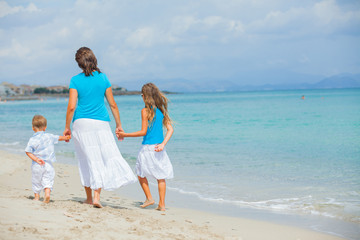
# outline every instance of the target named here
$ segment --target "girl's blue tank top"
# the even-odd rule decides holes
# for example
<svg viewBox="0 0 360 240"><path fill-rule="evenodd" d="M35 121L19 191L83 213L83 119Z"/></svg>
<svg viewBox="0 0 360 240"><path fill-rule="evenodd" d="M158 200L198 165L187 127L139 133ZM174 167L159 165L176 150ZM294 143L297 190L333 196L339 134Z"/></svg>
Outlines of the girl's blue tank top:
<svg viewBox="0 0 360 240"><path fill-rule="evenodd" d="M148 127L146 135L143 137L143 141L142 144L150 144L148 145L155 144L159 144L163 142L164 141L163 130L163 120L164 116L162 112L157 108L153 120L148 122Z"/></svg>

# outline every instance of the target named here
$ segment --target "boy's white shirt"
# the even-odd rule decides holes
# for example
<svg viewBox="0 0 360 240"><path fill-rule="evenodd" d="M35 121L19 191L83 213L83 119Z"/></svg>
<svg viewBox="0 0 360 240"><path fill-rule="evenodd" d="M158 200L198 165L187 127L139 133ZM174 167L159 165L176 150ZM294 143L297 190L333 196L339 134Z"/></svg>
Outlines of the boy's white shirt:
<svg viewBox="0 0 360 240"><path fill-rule="evenodd" d="M28 152L33 154L40 159L46 161L51 162L55 162L56 160L54 148L54 144L57 144L59 139L59 135L55 135L48 133L43 132L45 131L38 131L30 138L28 143L25 149L25 152ZM36 162L32 161L34 165Z"/></svg>

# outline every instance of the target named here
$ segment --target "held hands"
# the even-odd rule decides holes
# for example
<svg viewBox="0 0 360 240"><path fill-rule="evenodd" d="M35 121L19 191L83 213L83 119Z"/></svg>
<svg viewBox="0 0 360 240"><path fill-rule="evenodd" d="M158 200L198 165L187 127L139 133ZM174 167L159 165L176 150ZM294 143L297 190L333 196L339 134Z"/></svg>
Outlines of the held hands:
<svg viewBox="0 0 360 240"><path fill-rule="evenodd" d="M155 147L155 151L158 152L162 151L164 149L165 145L161 143L161 144L156 145Z"/></svg>
<svg viewBox="0 0 360 240"><path fill-rule="evenodd" d="M71 135L67 135L63 136L59 136L59 141L62 141L69 142L70 138L71 140Z"/></svg>
<svg viewBox="0 0 360 240"><path fill-rule="evenodd" d="M123 129L121 128L123 127L117 127L115 131L115 133L119 141L123 141L124 139L124 135L125 133Z"/></svg>
<svg viewBox="0 0 360 240"><path fill-rule="evenodd" d="M69 142L69 141L71 138L71 130L69 129L65 129L65 132L64 130L63 135L67 137L67 141L66 139L65 142Z"/></svg>

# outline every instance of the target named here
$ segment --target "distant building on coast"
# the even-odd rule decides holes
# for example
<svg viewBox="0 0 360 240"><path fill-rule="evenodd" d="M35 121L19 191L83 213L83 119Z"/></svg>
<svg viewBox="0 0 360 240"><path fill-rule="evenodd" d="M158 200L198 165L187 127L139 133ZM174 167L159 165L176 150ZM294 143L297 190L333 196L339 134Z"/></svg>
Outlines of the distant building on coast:
<svg viewBox="0 0 360 240"><path fill-rule="evenodd" d="M120 87L116 85L112 85L111 87L114 94L115 95L119 95L123 94L127 92L127 89L123 87Z"/></svg>
<svg viewBox="0 0 360 240"><path fill-rule="evenodd" d="M0 96L10 98L12 99L17 98L22 99L26 99L41 95L48 95L50 96L54 94L67 95L69 91L68 85L49 86L51 87L36 85L29 85L23 84L18 86L7 82L2 82L0 85ZM116 85L112 85L112 89L115 95L121 95L129 93L126 88L120 87Z"/></svg>
<svg viewBox="0 0 360 240"><path fill-rule="evenodd" d="M1 84L0 87L0 96L13 96L18 94L9 87L3 84Z"/></svg>
<svg viewBox="0 0 360 240"><path fill-rule="evenodd" d="M112 85L111 88L112 86L112 90L121 91L126 92L127 90L127 89L123 87L119 87L118 85Z"/></svg>
<svg viewBox="0 0 360 240"><path fill-rule="evenodd" d="M19 95L23 95L23 93L22 88L13 84L6 82L2 82L1 87L2 85L5 91L5 94L3 95L2 93L1 95L6 96Z"/></svg>
<svg viewBox="0 0 360 240"><path fill-rule="evenodd" d="M48 87L37 85L29 85L23 84L19 86L6 82L2 82L0 85L0 96L10 97L11 96L31 96L35 94L64 94L68 93L68 86L54 86Z"/></svg>
<svg viewBox="0 0 360 240"><path fill-rule="evenodd" d="M22 95L26 95L27 96L32 95L34 90L32 86L24 84L23 84L21 85L20 86L21 90L22 88L21 92L22 90Z"/></svg>

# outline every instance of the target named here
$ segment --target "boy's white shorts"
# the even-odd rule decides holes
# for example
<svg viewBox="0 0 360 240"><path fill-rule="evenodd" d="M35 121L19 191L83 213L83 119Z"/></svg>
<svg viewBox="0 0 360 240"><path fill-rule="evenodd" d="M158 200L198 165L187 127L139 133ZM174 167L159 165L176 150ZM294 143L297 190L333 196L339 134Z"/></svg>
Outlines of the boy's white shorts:
<svg viewBox="0 0 360 240"><path fill-rule="evenodd" d="M52 163L48 162L45 161L45 164L41 166L41 165L37 163L33 163L32 166L32 186L33 192L39 194L43 189L48 188L52 191L54 181L55 173Z"/></svg>

